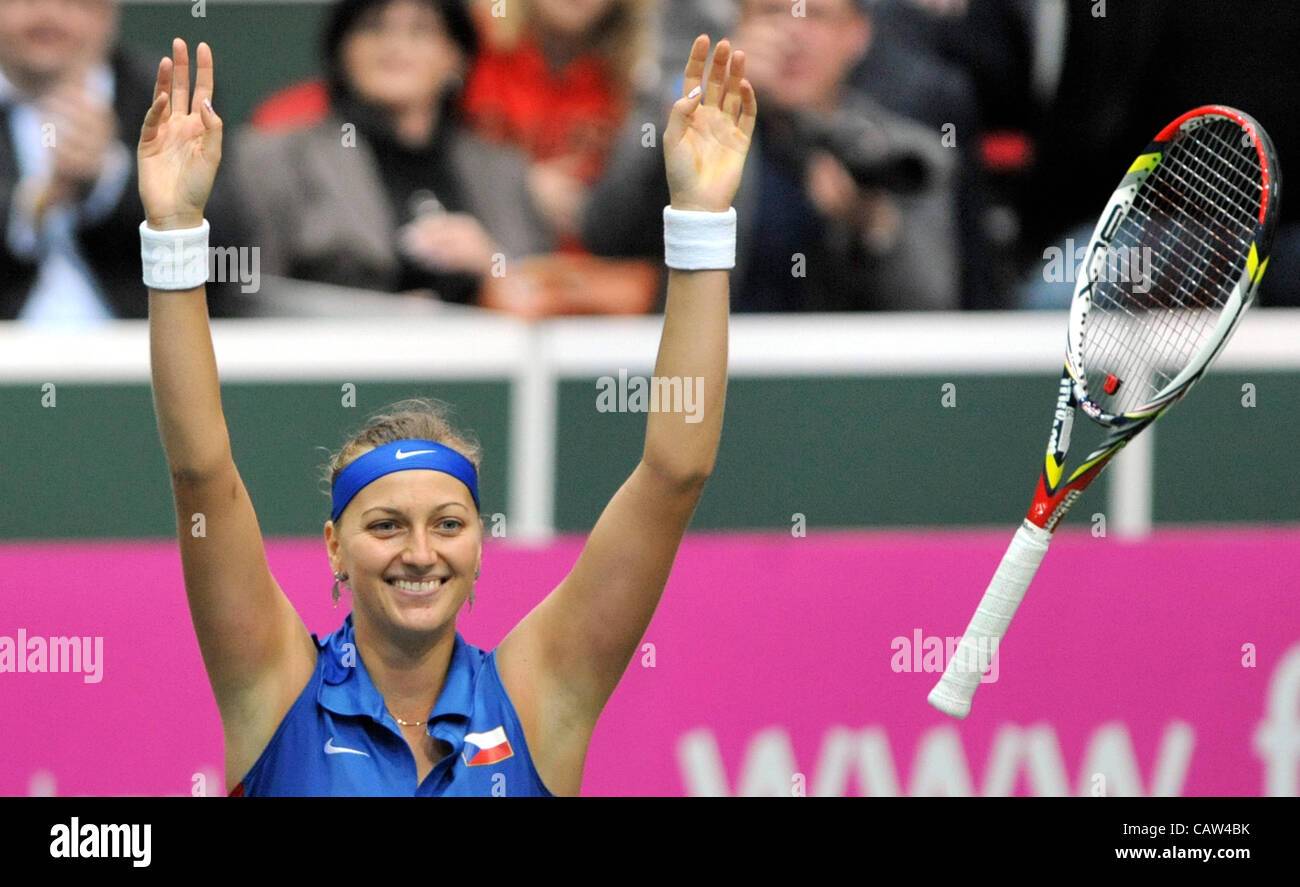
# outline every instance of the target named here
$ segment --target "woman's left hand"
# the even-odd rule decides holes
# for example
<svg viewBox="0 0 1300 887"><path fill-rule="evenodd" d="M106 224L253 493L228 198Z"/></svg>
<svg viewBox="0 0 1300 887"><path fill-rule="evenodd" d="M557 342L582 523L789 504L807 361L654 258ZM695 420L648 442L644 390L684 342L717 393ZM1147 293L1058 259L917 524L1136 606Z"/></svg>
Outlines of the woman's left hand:
<svg viewBox="0 0 1300 887"><path fill-rule="evenodd" d="M665 162L672 206L677 209L717 212L727 211L739 186L744 162L750 145L756 119L757 105L752 85L744 77L744 53L738 50L733 53L728 39L720 40L706 81L705 70L709 47L708 35L700 35L694 42L685 71L684 97L674 103L664 135ZM701 93L692 97L690 93L698 87Z"/></svg>

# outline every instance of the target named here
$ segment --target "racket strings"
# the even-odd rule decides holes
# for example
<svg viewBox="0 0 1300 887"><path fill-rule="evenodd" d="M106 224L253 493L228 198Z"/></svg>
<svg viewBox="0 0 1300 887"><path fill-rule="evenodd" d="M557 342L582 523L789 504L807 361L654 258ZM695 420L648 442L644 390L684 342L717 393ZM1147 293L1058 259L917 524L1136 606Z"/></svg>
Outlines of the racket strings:
<svg viewBox="0 0 1300 887"><path fill-rule="evenodd" d="M1116 300L1116 308L1127 314L1130 322L1141 322L1149 329L1140 342L1130 343L1149 352L1154 348L1157 367L1169 367L1170 373L1157 369L1150 381L1152 395L1162 389L1187 362L1187 354L1195 352L1201 338L1196 335L1204 327L1211 327L1214 315L1201 315L1202 324L1189 323L1188 310L1212 311L1222 307L1222 299L1217 303L1206 299L1206 291L1212 294L1225 293L1222 280L1215 286L1196 287L1196 282L1208 269L1204 266L1207 261L1223 268L1233 261L1220 249L1216 249L1214 240L1224 241L1211 231L1208 238L1201 233L1190 230L1176 218L1171 219L1184 246L1189 248L1198 247L1196 256L1173 256L1181 262L1182 272L1176 279L1170 276L1164 263L1152 259L1147 270L1149 289L1145 299ZM1162 307L1170 310L1159 314L1150 314L1152 307ZM1149 225L1151 216L1135 205L1134 210L1146 216ZM1141 249L1143 244L1139 240L1130 246ZM1182 314L1173 313L1175 309L1184 309ZM1163 193L1157 192L1155 196L1164 197Z"/></svg>
<svg viewBox="0 0 1300 887"><path fill-rule="evenodd" d="M1248 170L1252 170L1257 176L1261 175L1258 159L1249 136L1239 125L1233 122L1232 130L1245 135L1246 141L1244 145L1224 139L1213 127L1207 127L1205 137L1226 149L1219 154L1219 169L1209 165L1201 156L1191 155L1190 159L1203 165L1216 177L1235 192L1235 202L1247 206L1253 205L1257 208L1262 197L1259 179L1252 181ZM1241 149L1248 148L1248 152Z"/></svg>
<svg viewBox="0 0 1300 887"><path fill-rule="evenodd" d="M1216 153L1208 143L1208 154L1215 160L1213 164L1203 155L1188 152L1183 159L1188 163L1186 170L1206 186L1201 192L1212 191L1222 200L1238 205L1248 205L1259 200L1259 193L1252 195L1241 187L1242 181L1250 188L1248 176L1237 164L1253 163L1258 170L1258 165L1254 154L1247 155L1239 151L1229 142L1211 130L1204 133L1204 141L1222 146L1226 151ZM1195 172L1194 164L1198 164L1210 175L1219 181L1218 185ZM1235 194L1228 194L1222 187L1230 188ZM1241 131L1234 123L1234 129Z"/></svg>
<svg viewBox="0 0 1300 887"><path fill-rule="evenodd" d="M1171 217L1172 221L1189 239L1199 241L1204 249L1214 253L1216 257L1226 264L1231 265L1235 263L1234 255L1244 257L1244 252L1249 245L1249 235L1252 225L1248 221L1244 228L1239 227L1235 230L1227 225L1219 215L1207 215L1203 233L1217 241L1217 249L1215 243L1188 229L1177 217ZM1187 181L1176 169L1171 168L1167 174L1189 190L1195 188L1195 184ZM1162 191L1157 183L1155 193L1166 201L1171 207L1175 207L1175 196ZM1212 184L1188 165L1187 172L1202 183L1213 189ZM1210 169L1207 164L1206 170L1217 175L1217 171ZM1191 159L1206 165L1198 157Z"/></svg>
<svg viewBox="0 0 1300 887"><path fill-rule="evenodd" d="M1242 229L1229 227L1219 215L1206 214L1205 219L1207 223L1201 232L1190 231L1177 216L1171 215L1169 220L1190 239L1200 241L1205 248L1214 252L1226 262L1232 263L1230 256L1239 255L1249 244L1248 236L1251 225L1247 223L1244 237ZM1153 184L1153 195L1162 199L1171 210L1176 210L1179 196L1161 188L1161 181ZM1167 176L1182 185L1186 193L1195 194L1196 184L1179 175L1180 171L1172 166L1166 171ZM1189 174L1213 190L1213 185L1189 166L1185 168ZM1216 250L1212 242L1202 237L1201 233L1215 239L1221 248ZM1190 158L1204 165L1200 158ZM1222 234L1214 230L1217 225ZM1205 207L1198 208L1205 212Z"/></svg>
<svg viewBox="0 0 1300 887"><path fill-rule="evenodd" d="M1187 272L1176 279L1171 278L1162 262L1153 258L1148 263L1145 299L1169 310L1162 314L1151 314L1152 305L1112 293L1094 291L1094 304L1116 312L1110 323L1093 323L1090 332L1088 365L1111 369L1116 378L1127 382L1129 394L1123 400L1141 401L1143 393L1153 394L1163 388L1176 374L1179 355L1187 350L1188 339L1196 324L1188 323L1187 310L1210 308L1200 293L1191 289ZM1118 356L1144 354L1146 366L1135 366L1133 360L1117 361ZM1212 249L1208 242L1183 231L1185 241L1197 241L1207 249ZM1124 246L1142 250L1142 241L1138 239ZM1103 355L1093 356L1107 342L1110 346ZM1183 314L1174 314L1175 309L1182 309ZM1144 370L1146 374L1139 379L1138 373ZM1183 260L1190 266L1194 261Z"/></svg>
<svg viewBox="0 0 1300 887"><path fill-rule="evenodd" d="M1199 258L1210 260L1227 278L1227 282L1235 281L1240 275L1240 266L1231 256L1243 256L1249 241L1222 223L1218 216L1207 216L1208 224L1200 232L1189 230L1176 215L1170 215L1170 219L1188 244L1200 244ZM1203 308L1221 308L1222 304L1214 305L1207 303L1200 293L1189 289L1188 284L1203 268L1197 262L1187 262L1174 288L1184 297L1183 304ZM1167 338L1162 354L1168 362L1182 366L1186 363L1177 356L1187 350L1186 346L1191 345L1194 350L1198 342L1188 342L1185 334L1180 342ZM1153 199L1146 203L1160 202L1171 209L1177 209L1174 196L1162 189L1158 181L1153 183ZM1195 185L1180 174L1176 164L1171 164L1166 170L1167 175L1189 189ZM1189 164L1187 172L1221 197L1227 196L1203 176L1197 174ZM1225 297L1230 288L1224 289L1224 280L1204 289ZM1223 181L1228 181L1199 157L1191 155L1188 159L1199 163ZM1165 276L1163 267L1154 267L1153 275ZM1188 324L1181 332L1186 333L1194 329ZM1245 194L1238 188L1234 188L1239 196ZM1143 207L1137 206L1137 212L1143 212ZM1164 381L1170 380L1173 376L1165 376ZM1220 144L1228 145L1220 139Z"/></svg>
<svg viewBox="0 0 1300 887"><path fill-rule="evenodd" d="M1089 398L1110 413L1131 412L1153 400L1204 348L1237 281L1243 276L1247 253L1263 199L1262 172L1252 139L1240 125L1228 118L1217 118L1177 137L1135 195L1132 206L1116 232L1106 258L1112 269L1115 255L1130 271L1118 280L1096 267L1091 306L1083 332L1083 359Z"/></svg>
<svg viewBox="0 0 1300 887"><path fill-rule="evenodd" d="M1179 341L1170 343L1163 353L1177 374L1198 353L1213 327L1235 283L1242 275L1259 202L1252 199L1222 173L1245 178L1238 170L1248 164L1258 167L1256 154L1245 155L1219 136L1214 127L1205 127L1205 138L1228 151L1208 151L1215 158L1212 166L1200 153L1188 152L1185 158L1188 162L1185 171L1173 163L1167 171L1168 175L1195 193L1194 184L1178 173L1183 171L1213 192L1219 206L1226 204L1245 212L1237 218L1212 211L1216 206L1204 207L1205 237L1193 237L1201 246L1198 256L1205 264L1187 264L1179 288L1180 292L1203 271L1207 278L1200 288L1217 299L1212 305L1199 298L1192 300L1213 313L1200 315L1201 324L1185 324ZM1231 187L1235 195L1225 192L1196 170L1197 163L1215 178ZM1235 134L1242 131L1234 122L1224 120ZM1172 380L1172 376L1165 376L1160 388ZM1243 206L1242 198L1251 202ZM1181 223L1177 227L1187 230Z"/></svg>
<svg viewBox="0 0 1300 887"><path fill-rule="evenodd" d="M1191 153L1186 159L1192 162L1180 166L1176 155L1152 185L1150 199L1134 201L1150 204L1157 219L1167 218L1178 231L1183 246L1196 252L1195 256L1184 254L1183 272L1174 288L1187 298L1164 303L1164 307L1171 307L1180 300L1184 306L1221 307L1230 288L1223 287L1225 279L1240 269L1240 262L1231 257L1240 256L1242 262L1249 239L1241 236L1244 229L1248 233L1251 225L1238 219L1234 225L1225 224L1224 215L1214 211L1228 196L1195 170L1193 163L1201 163L1207 170L1212 169L1201 157ZM1191 195L1192 209L1203 224L1193 231L1178 216L1188 210L1179 205L1179 197ZM1220 278L1198 288L1188 286L1205 272L1217 270ZM1183 186L1177 194L1162 186L1162 179L1171 179ZM1197 189L1197 182L1206 185L1205 189ZM1164 272L1164 267L1156 267L1157 272Z"/></svg>

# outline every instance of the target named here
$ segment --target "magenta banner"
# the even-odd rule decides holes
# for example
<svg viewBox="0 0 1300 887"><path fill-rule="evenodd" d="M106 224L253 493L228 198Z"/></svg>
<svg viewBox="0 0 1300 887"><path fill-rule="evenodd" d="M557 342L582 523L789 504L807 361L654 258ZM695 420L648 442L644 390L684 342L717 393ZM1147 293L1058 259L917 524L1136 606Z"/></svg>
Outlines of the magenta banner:
<svg viewBox="0 0 1300 887"><path fill-rule="evenodd" d="M1300 529L1165 530L1138 544L1073 529L1060 532L978 692L971 716L959 723L924 702L1011 537L1013 527L993 532L875 532L691 536L684 542L658 612L596 730L587 759L584 795L1299 795L1300 768ZM224 795L221 728L187 610L176 542L80 541L0 546L0 795ZM568 572L584 540L572 537L541 548L488 539L474 612L461 615L459 629L471 643L489 649ZM329 569L322 540L267 540L271 569L313 633L334 631L347 611L331 609Z"/></svg>

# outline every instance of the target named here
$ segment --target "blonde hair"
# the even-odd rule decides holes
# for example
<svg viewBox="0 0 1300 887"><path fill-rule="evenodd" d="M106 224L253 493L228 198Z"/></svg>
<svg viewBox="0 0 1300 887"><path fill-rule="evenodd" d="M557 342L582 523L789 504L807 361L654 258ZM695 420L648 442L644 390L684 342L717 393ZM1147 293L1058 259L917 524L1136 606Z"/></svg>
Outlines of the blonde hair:
<svg viewBox="0 0 1300 887"><path fill-rule="evenodd" d="M634 99L637 92L653 88L658 77L657 62L657 23L655 19L659 0L613 0L609 8L595 24L586 52L597 55L606 62L616 92L625 99ZM530 0L510 0L505 16L491 15L492 0L478 0L476 12L484 44L501 51L512 50L531 30L534 14Z"/></svg>
<svg viewBox="0 0 1300 887"><path fill-rule="evenodd" d="M406 439L427 440L442 444L457 451L472 463L477 473L480 469L482 453L480 443L472 433L462 432L454 427L448 417L454 408L446 402L427 398L410 398L395 403L369 418L365 427L350 438L340 450L331 454L323 469L321 479L326 485L326 494L331 495L334 482L346 466L366 452L389 443Z"/></svg>

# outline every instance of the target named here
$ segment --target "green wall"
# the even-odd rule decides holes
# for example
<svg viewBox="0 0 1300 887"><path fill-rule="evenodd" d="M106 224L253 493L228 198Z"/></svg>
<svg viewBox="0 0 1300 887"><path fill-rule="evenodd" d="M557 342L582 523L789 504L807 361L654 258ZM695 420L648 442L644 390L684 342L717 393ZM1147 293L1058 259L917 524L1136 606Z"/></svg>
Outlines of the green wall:
<svg viewBox="0 0 1300 887"><path fill-rule="evenodd" d="M243 124L252 108L268 94L287 84L316 75L319 69L319 34L327 3L207 2L203 17L192 16L193 0L177 0L169 3L123 3L120 33L122 42L156 59L170 53L172 39L178 36L185 39L193 52L199 41L207 41L213 50L216 81L214 106L229 129Z"/></svg>
<svg viewBox="0 0 1300 887"><path fill-rule="evenodd" d="M789 528L794 513L802 513L809 526L1015 522L1029 505L1039 455L1045 447L1055 382L1024 377L948 377L743 379L729 380L723 438L718 461L693 525ZM557 505L557 526L568 530L590 527L601 508L640 455L646 415L595 412L595 380L562 385L558 448L559 478L582 477L585 483L567 489ZM945 381L955 385L956 407L946 409L941 403ZM1002 426L1030 429L1030 433L999 440Z"/></svg>
<svg viewBox="0 0 1300 887"><path fill-rule="evenodd" d="M0 437L5 455L0 480L0 538L167 537L176 533L170 483L154 415L151 390L147 385L56 384L54 408L43 407L40 385L0 386ZM508 486L509 388L505 382L357 383L356 407L343 407L338 384L222 384L222 398L234 457L257 510L260 526L265 535L316 535L329 514L327 488L317 479L330 451L338 449L369 417L394 401L413 396L435 397L455 404L452 422L477 434L485 450L480 483L484 513L505 512Z"/></svg>
<svg viewBox="0 0 1300 887"><path fill-rule="evenodd" d="M694 529L787 529L798 512L811 527L989 525L1015 527L1032 496L1054 405L1056 380L1037 376L949 375L941 376L732 379L729 386L721 453L693 524ZM40 385L0 385L0 538L169 537L175 532L169 485L148 385L57 384L55 408L42 407ZM454 421L478 434L484 446L483 511L504 513L509 499L510 383L500 382L358 383L356 408L344 408L337 383L223 384L223 402L236 459L267 535L316 535L327 514L327 498L316 478L326 455L372 413L405 396L435 396L456 405ZM1300 433L1300 373L1225 372L1208 378L1156 425L1154 510L1157 522L1262 521L1300 522L1300 483L1288 457ZM640 457L646 414L597 412L595 378L564 381L559 390L555 524L562 531L586 531ZM1077 504L1068 523L1086 524L1089 515L1107 509L1107 484L1103 478ZM1076 459L1100 436L1080 417L1071 451ZM956 407L941 405L943 383L955 385ZM1255 385L1256 407L1242 407L1242 385Z"/></svg>
<svg viewBox="0 0 1300 887"><path fill-rule="evenodd" d="M1300 472L1291 460L1300 431L1300 373L1215 372L1198 382L1190 395L1157 422L1155 520L1168 522L1233 521L1300 521ZM1255 407L1243 407L1243 385L1254 385Z"/></svg>

